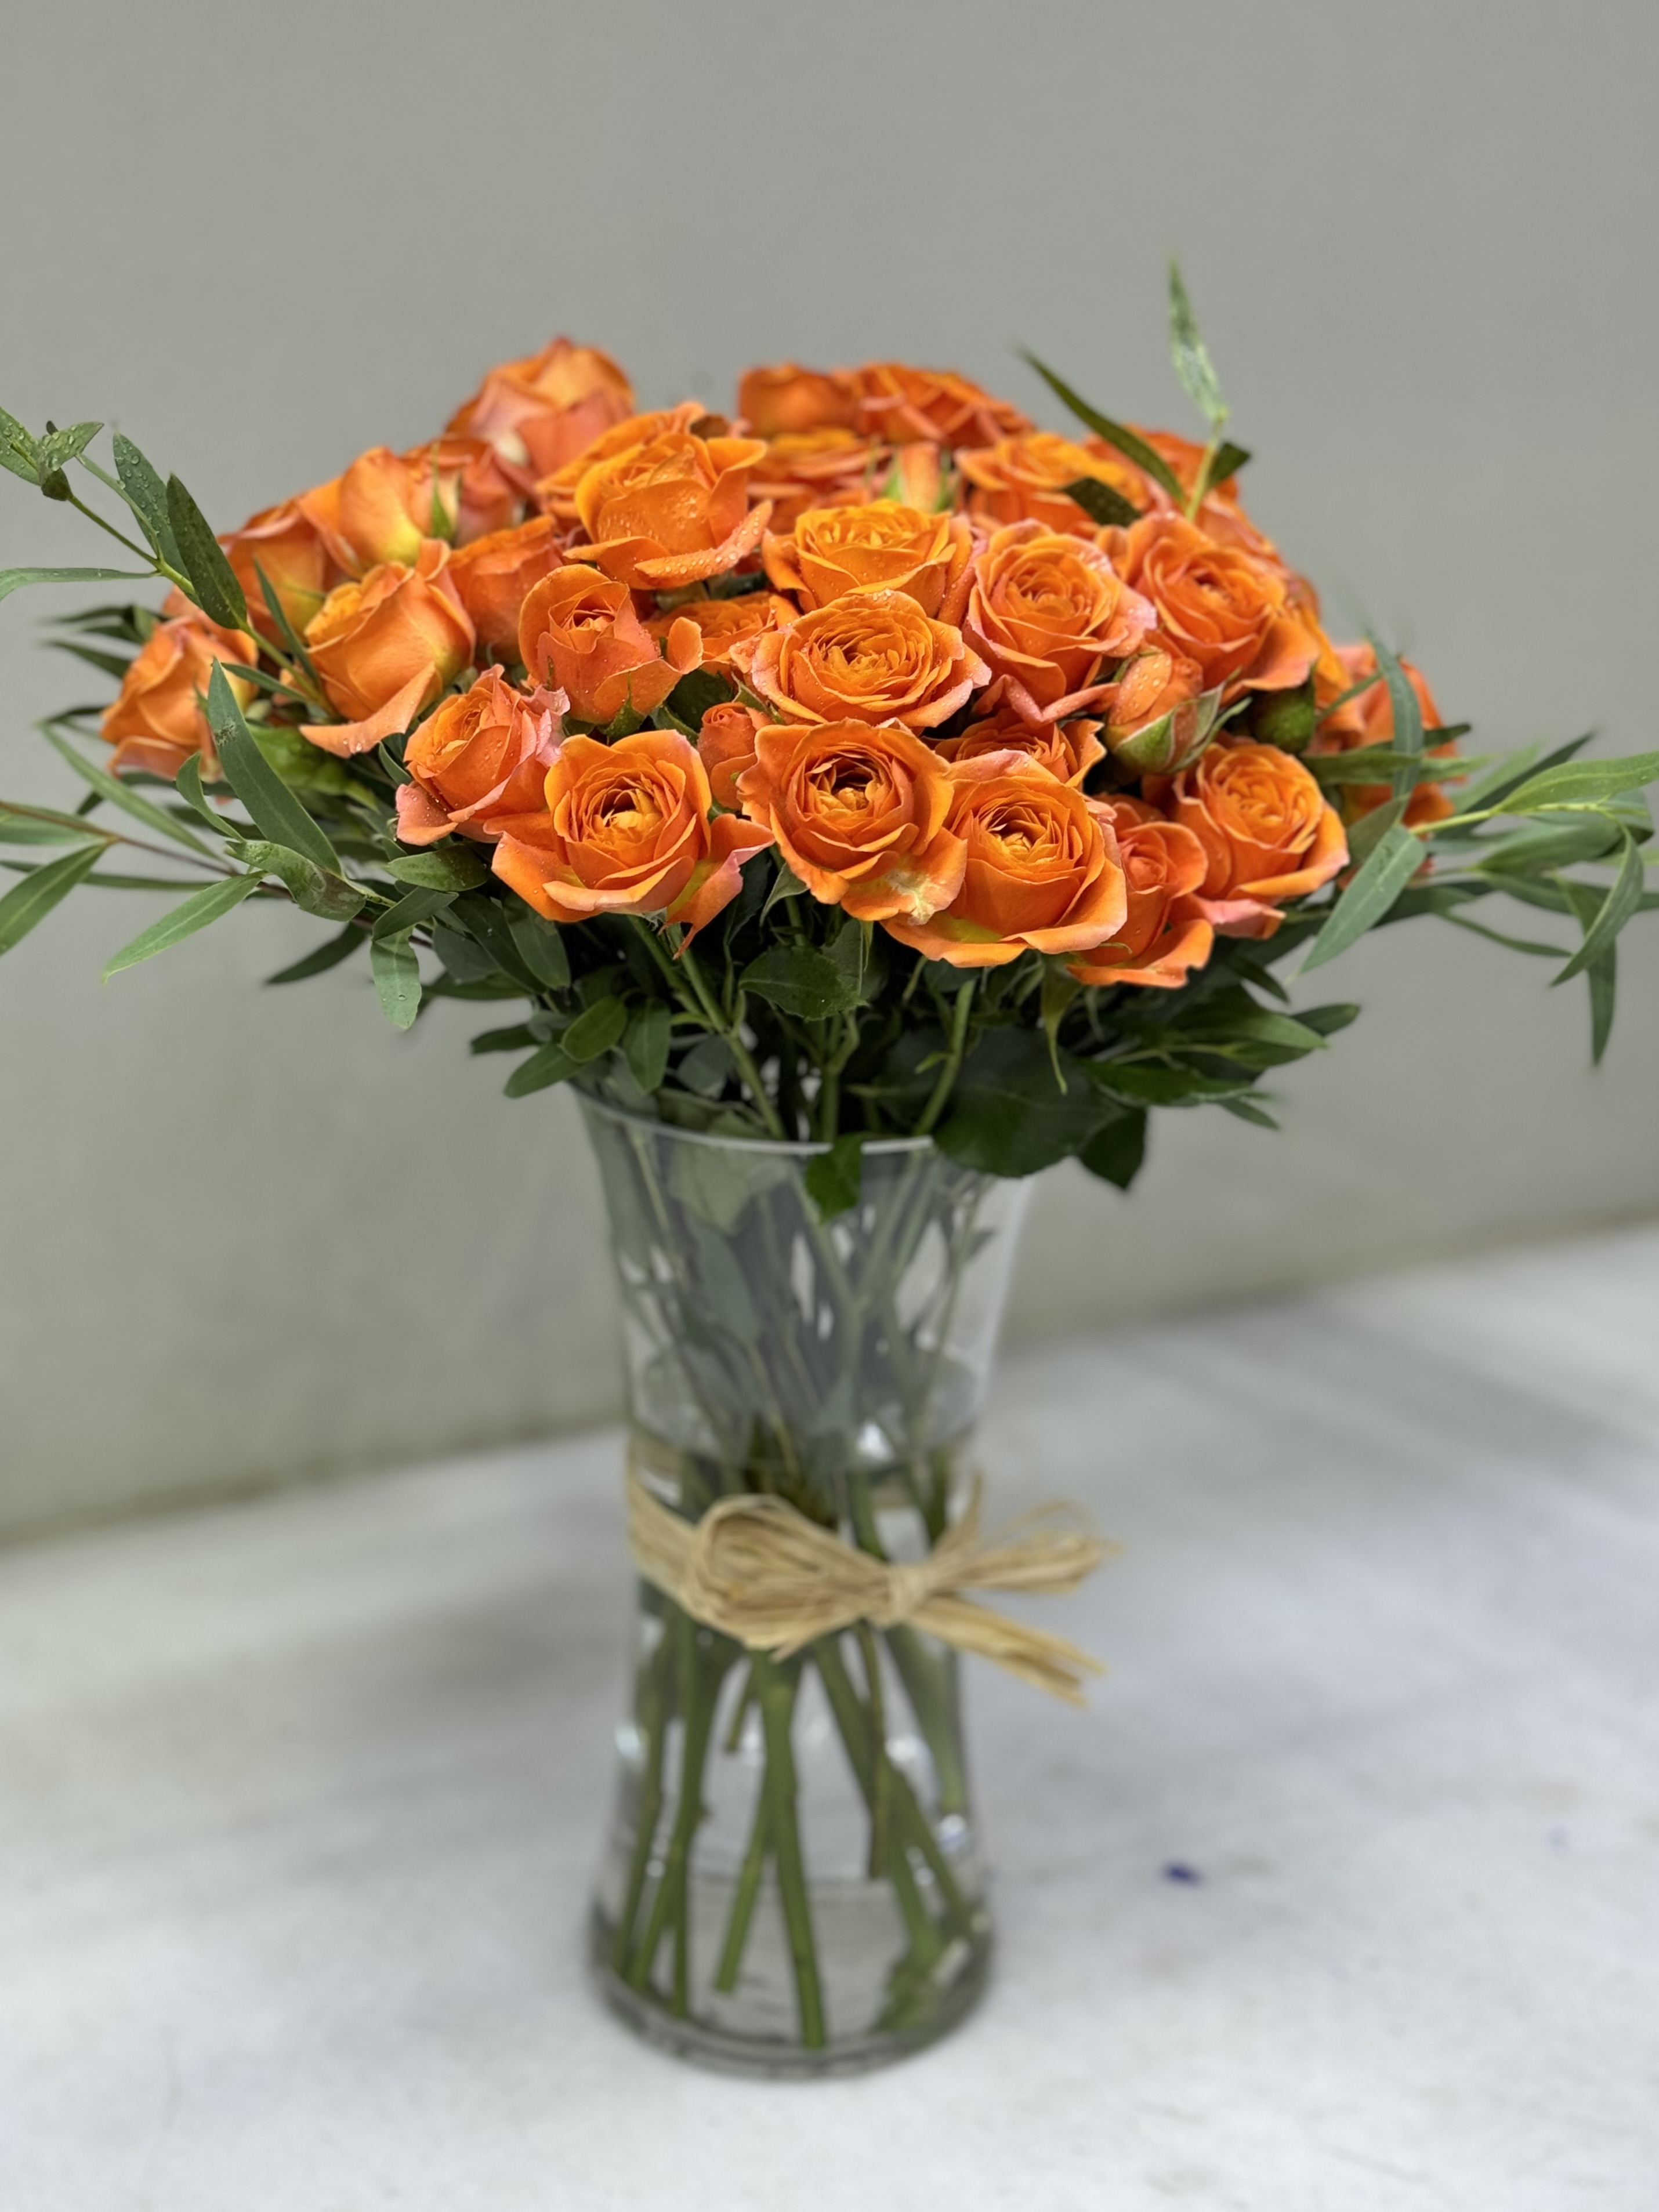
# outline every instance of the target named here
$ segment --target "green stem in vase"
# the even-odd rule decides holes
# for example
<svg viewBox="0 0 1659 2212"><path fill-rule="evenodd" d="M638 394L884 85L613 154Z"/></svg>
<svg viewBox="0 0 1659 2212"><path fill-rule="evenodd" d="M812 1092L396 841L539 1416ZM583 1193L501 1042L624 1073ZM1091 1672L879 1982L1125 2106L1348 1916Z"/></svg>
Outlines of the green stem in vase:
<svg viewBox="0 0 1659 2212"><path fill-rule="evenodd" d="M917 1631L898 1625L883 1632L934 1764L940 1814L967 1817L969 1797L952 1661L948 1652L933 1650ZM885 1559L888 1556L877 1527L867 1478L848 1484L849 1513L859 1547L872 1556Z"/></svg>
<svg viewBox="0 0 1659 2212"><path fill-rule="evenodd" d="M677 1931L673 2007L677 2015L684 2017L690 2005L685 1963L689 1958L690 1922L689 1875L692 1841L705 1813L702 1787L722 1667L712 1666L700 1649L699 1632L690 1617L676 1610L673 1617L684 1735L676 1817L666 1859L645 1932L627 1978L639 1991L646 1989L664 1932L672 1918Z"/></svg>
<svg viewBox="0 0 1659 2212"><path fill-rule="evenodd" d="M827 2040L816 1947L797 1816L797 1781L790 1737L799 1674L799 1665L784 1668L757 1655L753 1661L766 1744L765 1791L770 1804L770 1822L779 1887L795 1981L802 2044L809 2050L823 2049Z"/></svg>
<svg viewBox="0 0 1659 2212"><path fill-rule="evenodd" d="M646 1766L641 1784L628 1883L614 1937L612 1960L618 1975L628 1975L635 1927L663 1805L663 1775L668 1712L667 1675L671 1646L665 1632L641 1672L635 1705L635 1723L646 1747Z"/></svg>
<svg viewBox="0 0 1659 2212"><path fill-rule="evenodd" d="M868 1872L871 1880L879 1880L886 1871L889 1851L891 1765L888 1753L885 1710L878 1649L874 1634L866 1622L859 1622L856 1631L866 1680L871 1742L869 1803L871 1818Z"/></svg>
<svg viewBox="0 0 1659 2212"><path fill-rule="evenodd" d="M770 1845L771 1802L763 1773L758 1786L750 1837L735 1891L714 1983L716 1990L728 1994L735 1990Z"/></svg>

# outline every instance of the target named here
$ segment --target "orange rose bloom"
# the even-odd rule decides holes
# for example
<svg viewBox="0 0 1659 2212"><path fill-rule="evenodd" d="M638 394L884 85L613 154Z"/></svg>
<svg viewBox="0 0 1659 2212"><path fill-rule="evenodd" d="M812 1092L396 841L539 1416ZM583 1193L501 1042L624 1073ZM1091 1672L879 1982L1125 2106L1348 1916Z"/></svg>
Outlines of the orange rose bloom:
<svg viewBox="0 0 1659 2212"><path fill-rule="evenodd" d="M768 726L757 732L755 763L742 774L738 787L748 815L771 833L783 858L814 896L866 921L885 921L900 914L921 921L955 897L962 884L966 847L945 825L952 794L947 772L927 745L902 727L844 720L810 726Z"/></svg>
<svg viewBox="0 0 1659 2212"><path fill-rule="evenodd" d="M471 540L452 555L450 574L485 651L516 659L520 612L531 589L561 564L562 556L550 519L538 515L514 528L501 530Z"/></svg>
<svg viewBox="0 0 1659 2212"><path fill-rule="evenodd" d="M775 436L750 474L750 495L754 501L771 501L771 524L778 532L787 532L806 508L860 504L869 501L883 451L874 442L848 429L827 428Z"/></svg>
<svg viewBox="0 0 1659 2212"><path fill-rule="evenodd" d="M1192 524L1171 513L1151 514L1123 534L1122 574L1157 611L1158 626L1174 650L1198 665L1203 690L1224 685L1229 701L1248 689L1290 689L1304 682L1317 658L1318 639L1289 605L1285 576L1246 552L1218 544Z"/></svg>
<svg viewBox="0 0 1659 2212"><path fill-rule="evenodd" d="M1393 702L1386 684L1379 679L1323 724L1309 750L1316 753L1392 744L1395 734ZM1424 782L1413 788L1403 817L1407 825L1416 826L1446 819L1456 810L1438 783ZM1333 647L1343 677L1342 690L1378 672L1375 649L1367 642ZM1423 675L1410 661L1401 660L1401 667L1416 696L1426 735L1442 726L1443 720ZM1388 802L1393 794L1389 784L1346 787L1343 797L1351 821ZM1455 759L1454 745L1429 746L1435 757Z"/></svg>
<svg viewBox="0 0 1659 2212"><path fill-rule="evenodd" d="M1148 778L1145 793L1167 817L1194 833L1206 854L1206 873L1196 891L1198 911L1224 935L1266 938L1277 932L1283 902L1307 895L1330 880L1348 861L1347 846L1340 818L1324 799L1314 777L1300 762L1271 744L1246 742L1214 744L1189 769L1170 779Z"/></svg>
<svg viewBox="0 0 1659 2212"><path fill-rule="evenodd" d="M412 509L417 520L444 524L430 534L447 536L457 547L512 526L523 512L525 495L515 477L507 471L494 447L480 438L447 435L406 452L401 458L412 483Z"/></svg>
<svg viewBox="0 0 1659 2212"><path fill-rule="evenodd" d="M1085 985L1131 984L1164 988L1179 988L1192 970L1206 964L1212 950L1214 927L1199 911L1194 897L1206 877L1207 863L1204 848L1191 830L1162 818L1152 807L1127 797L1095 803L1095 810L1114 832L1126 882L1127 913L1112 938L1070 966L1070 974Z"/></svg>
<svg viewBox="0 0 1659 2212"><path fill-rule="evenodd" d="M959 623L966 593L966 574L973 545L967 518L924 512L882 499L871 503L809 509L799 515L790 534L767 533L763 548L767 574L780 591L793 592L809 611L859 589L884 588L905 592L930 616Z"/></svg>
<svg viewBox="0 0 1659 2212"><path fill-rule="evenodd" d="M1027 520L994 532L975 562L963 632L1002 681L999 695L1031 721L1054 720L1094 702L1102 665L1133 653L1152 625L1152 610L1137 592L1127 587L1099 548Z"/></svg>
<svg viewBox="0 0 1659 2212"><path fill-rule="evenodd" d="M732 656L755 690L772 702L783 719L805 721L899 722L912 729L931 728L948 720L988 678L989 671L954 628L925 616L913 598L902 591L876 590L851 592L781 629L736 644Z"/></svg>
<svg viewBox="0 0 1659 2212"><path fill-rule="evenodd" d="M764 715L734 701L709 707L702 718L696 750L708 775L715 803L737 811L744 805L737 780L755 763L757 732L765 726Z"/></svg>
<svg viewBox="0 0 1659 2212"><path fill-rule="evenodd" d="M636 589L655 591L675 588L731 569L757 546L769 515L769 507L748 508L748 472L766 452L763 441L719 435L703 437L688 429L665 432L588 465L576 482L572 500L591 543L581 549L583 557Z"/></svg>
<svg viewBox="0 0 1659 2212"><path fill-rule="evenodd" d="M963 452L957 463L969 487L969 512L999 526L1030 520L1051 531L1091 537L1097 526L1082 507L1064 495L1064 486L1085 477L1102 482L1143 513L1149 503L1144 477L1128 462L1072 441L1055 434L1039 430L999 441L993 446Z"/></svg>
<svg viewBox="0 0 1659 2212"><path fill-rule="evenodd" d="M860 423L866 431L896 445L922 441L952 447L989 446L1002 438L1030 430L1032 424L1018 410L954 372L922 369L896 362L867 364L854 373L860 397Z"/></svg>
<svg viewBox="0 0 1659 2212"><path fill-rule="evenodd" d="M683 434L708 418L700 403L692 399L669 410L654 410L629 416L613 425L535 483L535 494L543 508L565 528L576 528L580 521L574 501L575 488L590 468L632 451L661 435Z"/></svg>
<svg viewBox="0 0 1659 2212"><path fill-rule="evenodd" d="M676 732L643 731L608 745L580 735L566 738L545 775L544 810L502 819L493 864L496 874L547 920L575 923L599 914L661 914L694 934L726 905L740 889L742 863L770 842L766 831L733 813L710 817L711 798L707 775L691 744Z"/></svg>
<svg viewBox="0 0 1659 2212"><path fill-rule="evenodd" d="M1016 959L1030 948L1051 955L1083 951L1103 943L1122 924L1127 911L1124 880L1113 839L1082 793L1060 782L1029 756L1008 753L971 758L951 768L952 799L946 827L963 842L966 853L963 885L951 904L925 920L888 919L888 932L925 956L958 967L999 966Z"/></svg>
<svg viewBox="0 0 1659 2212"><path fill-rule="evenodd" d="M682 676L701 665L702 637L696 623L677 617L668 629L665 657L638 617L627 585L605 577L593 568L574 562L551 572L532 588L524 604L520 622L519 652L532 680L556 686L568 693L574 715L598 725L607 724L626 708L645 717L665 699Z"/></svg>
<svg viewBox="0 0 1659 2212"><path fill-rule="evenodd" d="M1089 770L1106 755L1097 734L1101 726L1097 720L1085 719L1036 724L1026 721L1010 708L999 708L989 716L973 721L962 734L937 742L936 750L941 758L954 762L1011 750L1029 754L1060 781L1081 788Z"/></svg>
<svg viewBox="0 0 1659 2212"><path fill-rule="evenodd" d="M653 637L665 641L677 622L690 622L702 635L702 666L724 672L732 665L732 649L738 641L796 618L793 605L773 592L759 590L729 598L690 600L647 619L645 627Z"/></svg>
<svg viewBox="0 0 1659 2212"><path fill-rule="evenodd" d="M413 780L397 792L397 835L403 843L425 847L456 831L489 841L500 834L494 817L532 811L542 804L546 773L561 741L561 718L568 704L562 693L540 690L528 696L505 684L499 668L491 668L466 693L449 697L413 732L404 751L404 764Z"/></svg>
<svg viewBox="0 0 1659 2212"><path fill-rule="evenodd" d="M278 633L265 605L258 571L263 570L291 627L301 634L344 572L325 533L301 498L289 500L257 514L222 541L229 562L243 590L255 629L274 639Z"/></svg>
<svg viewBox="0 0 1659 2212"><path fill-rule="evenodd" d="M632 414L633 395L624 374L607 355L557 337L538 355L501 364L489 371L477 392L458 410L446 428L450 433L486 440L507 464L531 479L546 475L574 458L607 429Z"/></svg>
<svg viewBox="0 0 1659 2212"><path fill-rule="evenodd" d="M331 704L346 719L343 725L304 726L304 735L322 749L343 757L368 750L383 739L405 730L422 708L435 700L471 659L474 628L447 574L448 548L439 540L422 541L414 566L389 562L374 567L361 581L344 582L331 592L305 632L310 656Z"/></svg>
<svg viewBox="0 0 1659 2212"><path fill-rule="evenodd" d="M738 410L751 434L767 440L829 428L849 429L858 422L859 393L855 379L847 371L822 372L801 368L793 362L753 368L744 375L738 388Z"/></svg>
<svg viewBox="0 0 1659 2212"><path fill-rule="evenodd" d="M218 761L198 695L206 693L215 660L254 666L257 647L252 635L217 628L194 609L158 624L126 670L118 697L102 712L100 735L117 748L109 765L118 773L133 768L173 781L187 758L199 751L210 780L218 776ZM227 676L239 704L246 704L256 688L243 678ZM172 612L189 605L176 590L169 595L166 608Z"/></svg>

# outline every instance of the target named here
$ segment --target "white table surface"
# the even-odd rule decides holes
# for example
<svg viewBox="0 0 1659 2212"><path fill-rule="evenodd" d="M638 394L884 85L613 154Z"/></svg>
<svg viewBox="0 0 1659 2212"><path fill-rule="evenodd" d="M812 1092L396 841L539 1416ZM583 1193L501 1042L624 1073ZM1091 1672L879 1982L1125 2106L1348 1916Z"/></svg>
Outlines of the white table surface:
<svg viewBox="0 0 1659 2212"><path fill-rule="evenodd" d="M981 1668L971 1686L1002 1950L990 1999L951 2042L878 2075L823 2085L755 2084L695 2071L636 2045L588 1996L580 1969L584 1892L606 1808L628 1601L615 1437L604 1436L205 1511L0 1555L0 2208L10 2212L1652 2212L1659 2203L1659 1231L1641 1231L1219 1313L1010 1362L984 1439L1000 1504L1079 1495L1127 1548L1085 1595L1043 1613L1113 1662L1083 1717Z"/></svg>

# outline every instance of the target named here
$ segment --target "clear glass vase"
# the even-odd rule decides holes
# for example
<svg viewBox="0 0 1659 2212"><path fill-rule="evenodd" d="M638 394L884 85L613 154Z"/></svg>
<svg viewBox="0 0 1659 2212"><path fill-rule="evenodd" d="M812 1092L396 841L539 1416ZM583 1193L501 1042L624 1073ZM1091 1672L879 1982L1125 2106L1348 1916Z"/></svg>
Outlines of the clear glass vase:
<svg viewBox="0 0 1659 2212"><path fill-rule="evenodd" d="M986 1981L991 1933L969 1787L955 1653L915 1628L856 1626L775 1662L696 1621L642 1581L632 1707L619 1733L620 1788L592 1917L592 1970L609 2002L649 2039L707 2063L764 2075L811 2075L867 2068L934 2039L969 2010ZM693 1521L722 1496L774 1492L850 1543L892 1559L917 1559L939 1538L966 1492L968 1450L994 1352L1026 1187L959 1168L925 1139L866 1143L857 1204L825 1218L808 1176L823 1147L696 1133L583 1099L606 1196L624 1316L633 1468L661 1502Z"/></svg>

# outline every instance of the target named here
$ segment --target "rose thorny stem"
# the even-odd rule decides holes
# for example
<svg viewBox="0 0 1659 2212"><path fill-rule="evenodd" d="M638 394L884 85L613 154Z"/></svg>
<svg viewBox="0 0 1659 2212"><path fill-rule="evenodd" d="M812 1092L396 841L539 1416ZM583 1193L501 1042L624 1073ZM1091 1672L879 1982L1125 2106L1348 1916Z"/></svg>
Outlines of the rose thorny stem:
<svg viewBox="0 0 1659 2212"><path fill-rule="evenodd" d="M770 1804L770 1823L780 1893L794 1975L802 2044L808 2050L823 2049L827 2039L815 1941L797 1817L797 1782L791 1741L792 1720L799 1668L786 1668L757 1654L753 1660L766 1748L764 1789Z"/></svg>

